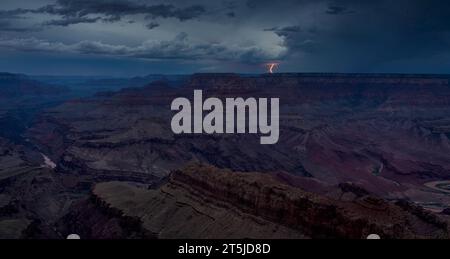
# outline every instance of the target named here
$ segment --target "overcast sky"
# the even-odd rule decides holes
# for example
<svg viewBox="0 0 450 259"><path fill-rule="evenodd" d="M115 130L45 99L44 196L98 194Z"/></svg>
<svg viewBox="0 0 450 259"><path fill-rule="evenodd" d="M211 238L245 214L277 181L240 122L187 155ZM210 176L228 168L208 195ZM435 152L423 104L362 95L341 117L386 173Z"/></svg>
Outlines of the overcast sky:
<svg viewBox="0 0 450 259"><path fill-rule="evenodd" d="M276 62L280 63L277 72L382 72L405 73L450 73L450 1L416 0L335 0L122 0L0 0L0 71L16 72L29 74L134 76L155 73L231 72L256 73L266 72L265 63Z"/></svg>

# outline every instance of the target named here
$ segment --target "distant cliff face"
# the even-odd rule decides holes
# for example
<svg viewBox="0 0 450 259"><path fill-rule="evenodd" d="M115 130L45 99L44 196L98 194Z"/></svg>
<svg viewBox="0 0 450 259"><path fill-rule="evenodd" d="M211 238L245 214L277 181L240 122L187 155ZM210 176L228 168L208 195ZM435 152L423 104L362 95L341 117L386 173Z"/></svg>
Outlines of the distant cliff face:
<svg viewBox="0 0 450 259"><path fill-rule="evenodd" d="M67 89L63 87L52 86L47 84L32 80L27 77L23 75L4 73L0 73L0 98L13 98L27 96L57 95L67 91Z"/></svg>
<svg viewBox="0 0 450 259"><path fill-rule="evenodd" d="M183 169L175 171L171 174L167 183L154 190L148 190L125 183L115 182L98 184L93 190L89 204L79 205L64 220L80 219L87 229L96 230L85 232L88 237L102 238L99 233L109 233L111 238L133 236L139 233L153 233L148 238L349 238L364 239L369 233L377 233L384 238L449 238L448 222L407 203L392 203L355 191L351 200L342 197L353 190L347 188L336 189L341 198L336 199L307 192L297 187L286 185L269 175L257 173L240 173L197 164L192 164ZM90 223L79 216L94 209L102 215L100 222ZM123 225L133 225L132 232L127 233L123 231ZM115 228L110 228L112 221L122 222ZM113 229L117 235L110 235Z"/></svg>
<svg viewBox="0 0 450 259"><path fill-rule="evenodd" d="M188 86L194 89L207 89L226 94L258 94L282 97L285 104L297 104L301 102L316 102L346 100L354 104L367 102L372 103L383 103L387 106L421 106L430 107L437 106L450 106L450 92L449 83L450 77L446 76L418 75L381 75L359 74L272 74L257 76L248 76L244 77L234 74L197 74L192 76Z"/></svg>

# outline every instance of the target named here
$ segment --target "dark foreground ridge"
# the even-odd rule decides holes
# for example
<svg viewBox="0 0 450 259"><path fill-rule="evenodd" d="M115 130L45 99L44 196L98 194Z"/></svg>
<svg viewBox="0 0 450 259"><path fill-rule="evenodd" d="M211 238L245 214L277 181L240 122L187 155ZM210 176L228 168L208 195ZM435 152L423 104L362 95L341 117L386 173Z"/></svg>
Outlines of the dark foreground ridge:
<svg viewBox="0 0 450 259"><path fill-rule="evenodd" d="M346 238L363 239L371 233L377 233L384 238L449 238L448 222L410 204L399 202L388 202L370 195L357 196L353 199L335 199L306 192L300 188L284 184L271 175L256 173L241 173L198 164L192 164L181 170L176 170L170 175L167 183L156 189L149 190L122 182L111 182L98 184L93 190L88 202L78 209L70 218L94 231L89 232L91 238L99 238L101 233L109 233L114 230L107 223L115 216L127 223L121 225L140 225L138 233L151 233L158 238L257 238ZM89 222L84 210L102 212L101 222ZM336 189L342 196L350 190ZM131 236L121 236L126 239Z"/></svg>

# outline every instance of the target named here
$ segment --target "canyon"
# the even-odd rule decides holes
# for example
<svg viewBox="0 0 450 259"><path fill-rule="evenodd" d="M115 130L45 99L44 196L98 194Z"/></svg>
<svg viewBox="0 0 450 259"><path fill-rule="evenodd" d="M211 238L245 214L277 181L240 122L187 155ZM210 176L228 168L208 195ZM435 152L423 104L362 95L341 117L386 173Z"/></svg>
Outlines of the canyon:
<svg viewBox="0 0 450 259"><path fill-rule="evenodd" d="M450 179L450 77L438 75L331 74L275 74L253 75L225 74L196 74L178 79L175 83L160 77L142 86L102 92L84 98L68 98L39 110L13 142L9 133L0 137L0 237L27 238L63 238L72 232L84 238L363 238L371 233L378 233L384 238L448 238L450 198L445 185ZM174 134L171 129L171 102L178 97L190 98L196 89L202 90L204 97L233 98L279 98L279 141L273 145L261 145L256 134Z"/></svg>

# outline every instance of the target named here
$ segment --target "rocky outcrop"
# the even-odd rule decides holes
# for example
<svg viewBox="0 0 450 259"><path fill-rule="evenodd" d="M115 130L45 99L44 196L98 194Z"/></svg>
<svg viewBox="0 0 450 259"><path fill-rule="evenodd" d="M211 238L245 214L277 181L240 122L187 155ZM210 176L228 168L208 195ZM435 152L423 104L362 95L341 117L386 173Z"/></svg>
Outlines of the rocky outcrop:
<svg viewBox="0 0 450 259"><path fill-rule="evenodd" d="M371 233L376 233L385 238L449 238L449 230L446 221L425 213L420 213L403 203L392 203L366 194L352 201L334 200L325 196L310 193L298 188L281 183L272 176L258 173L239 173L198 164L192 164L181 170L174 171L166 184L155 190L148 190L117 182L101 183L95 187L92 194L97 204L101 201L101 207L117 215L139 219L141 227L161 238L334 238L364 238Z"/></svg>
<svg viewBox="0 0 450 259"><path fill-rule="evenodd" d="M139 218L125 215L119 210L111 207L95 195L91 195L89 198L79 201L73 205L70 212L59 220L59 221L56 225L59 231L65 236L75 232L84 239L151 239L156 238L156 235L143 228Z"/></svg>

